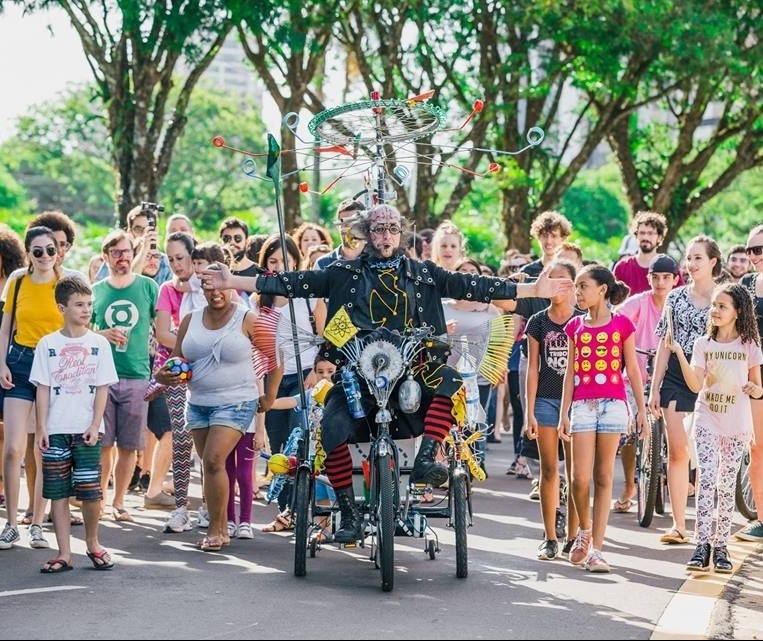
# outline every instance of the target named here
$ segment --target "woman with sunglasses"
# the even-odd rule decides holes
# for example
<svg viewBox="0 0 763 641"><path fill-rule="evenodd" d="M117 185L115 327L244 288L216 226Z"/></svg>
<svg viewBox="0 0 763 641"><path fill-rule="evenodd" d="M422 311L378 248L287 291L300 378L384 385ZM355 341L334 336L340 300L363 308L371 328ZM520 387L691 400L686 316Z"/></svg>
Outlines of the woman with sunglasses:
<svg viewBox="0 0 763 641"><path fill-rule="evenodd" d="M741 530L735 534L736 538L746 541L763 542L763 400L753 399L751 403L753 419L753 438L750 447L749 478L758 519L751 522ZM763 225L758 225L751 230L748 236L745 252L754 271L743 276L739 281L751 294L756 314L759 331L763 330L763 278L759 278L763 270Z"/></svg>
<svg viewBox="0 0 763 641"><path fill-rule="evenodd" d="M63 326L63 318L56 304L54 294L55 286L61 275L60 267L57 266L58 252L55 235L49 227L37 226L27 230L24 240L24 245L29 261L28 270L10 279L6 286L4 311L0 329L0 384L4 389L4 410L5 437L3 451L4 475L8 521L0 536L0 550L11 548L20 538L16 521L20 483L20 470L26 447L27 431L31 418L37 388L29 380L34 351L40 339L45 335L56 331ZM34 491L32 523L29 528L30 546L34 548L46 548L50 545L44 537L41 525L44 511L44 502L42 498L42 475L37 475ZM40 452L35 449L37 469L41 469Z"/></svg>

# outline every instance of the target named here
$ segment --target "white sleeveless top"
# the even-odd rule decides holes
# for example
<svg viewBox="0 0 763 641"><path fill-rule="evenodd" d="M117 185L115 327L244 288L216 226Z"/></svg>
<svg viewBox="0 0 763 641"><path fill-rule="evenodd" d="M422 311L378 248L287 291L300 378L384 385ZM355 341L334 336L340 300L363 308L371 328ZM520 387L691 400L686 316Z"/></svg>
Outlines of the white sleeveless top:
<svg viewBox="0 0 763 641"><path fill-rule="evenodd" d="M189 402L201 406L217 406L242 402L257 399L259 395L252 363L252 346L249 339L242 331L242 324L248 309L237 303L236 308L231 318L224 327L214 330L204 327L202 320L203 309L191 312L189 325L183 341L182 350L184 355L192 365L193 375L188 384Z"/></svg>

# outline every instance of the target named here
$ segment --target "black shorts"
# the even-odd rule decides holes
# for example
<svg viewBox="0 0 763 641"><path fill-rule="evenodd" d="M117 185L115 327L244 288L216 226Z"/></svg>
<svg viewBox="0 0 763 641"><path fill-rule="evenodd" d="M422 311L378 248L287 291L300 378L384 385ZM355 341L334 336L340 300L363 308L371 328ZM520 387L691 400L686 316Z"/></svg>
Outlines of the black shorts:
<svg viewBox="0 0 763 641"><path fill-rule="evenodd" d="M660 407L667 408L671 401L676 401L675 410L681 412L694 412L697 394L693 393L688 387L683 376L678 358L672 353L669 358L667 369L664 378L660 387ZM691 361L691 354L687 354L687 360Z"/></svg>
<svg viewBox="0 0 763 641"><path fill-rule="evenodd" d="M156 398L149 402L148 409L147 424L148 428L154 435L157 439L161 439L163 435L171 430L170 418L165 395L161 394Z"/></svg>

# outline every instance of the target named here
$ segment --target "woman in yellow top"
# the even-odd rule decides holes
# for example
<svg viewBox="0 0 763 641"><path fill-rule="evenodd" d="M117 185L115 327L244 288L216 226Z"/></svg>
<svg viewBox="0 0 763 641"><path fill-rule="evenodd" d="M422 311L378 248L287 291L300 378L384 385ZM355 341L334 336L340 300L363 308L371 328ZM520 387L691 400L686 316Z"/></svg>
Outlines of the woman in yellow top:
<svg viewBox="0 0 763 641"><path fill-rule="evenodd" d="M26 272L10 278L6 286L4 311L0 329L0 384L4 389L4 412L5 434L3 453L6 502L8 521L0 536L0 550L11 548L20 538L16 521L20 482L20 467L25 453L27 434L37 389L28 379L37 342L45 335L62 328L63 320L55 302L54 290L61 273L56 265L58 255L55 236L48 227L31 227L25 234L24 244L29 260L29 267ZM42 475L38 473L34 491L32 524L30 528L30 545L34 548L47 548L49 544L44 537L41 526L44 508L42 496ZM35 450L37 465L40 470L39 450Z"/></svg>

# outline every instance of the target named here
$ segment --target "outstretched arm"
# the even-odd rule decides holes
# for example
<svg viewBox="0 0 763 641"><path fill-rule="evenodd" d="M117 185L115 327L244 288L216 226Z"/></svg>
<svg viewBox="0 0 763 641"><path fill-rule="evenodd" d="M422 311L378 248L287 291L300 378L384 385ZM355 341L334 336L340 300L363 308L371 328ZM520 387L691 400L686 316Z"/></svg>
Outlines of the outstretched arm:
<svg viewBox="0 0 763 641"><path fill-rule="evenodd" d="M205 289L234 289L252 292L257 292L256 287L258 276L249 277L247 276L233 275L227 266L221 263L214 263L220 268L212 270L207 269L203 270L200 277L202 285Z"/></svg>
<svg viewBox="0 0 763 641"><path fill-rule="evenodd" d="M556 296L570 294L574 288L574 284L572 280L568 278L560 278L551 279L546 271L543 271L533 283L523 283L517 284L517 298L525 297L552 298Z"/></svg>

